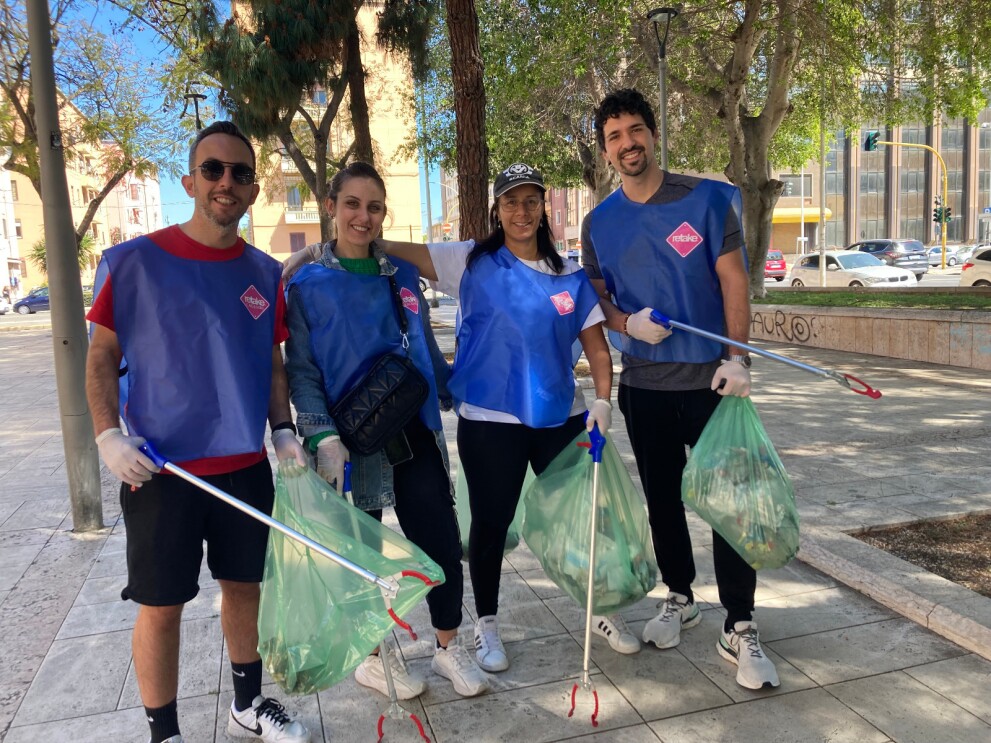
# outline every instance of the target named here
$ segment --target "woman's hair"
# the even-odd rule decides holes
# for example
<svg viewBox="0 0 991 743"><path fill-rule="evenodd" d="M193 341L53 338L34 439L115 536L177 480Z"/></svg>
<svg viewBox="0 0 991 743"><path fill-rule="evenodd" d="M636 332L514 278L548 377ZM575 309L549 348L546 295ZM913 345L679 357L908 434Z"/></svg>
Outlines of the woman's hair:
<svg viewBox="0 0 991 743"><path fill-rule="evenodd" d="M466 267L470 270L475 262L483 256L495 253L505 244L505 232L498 214L499 202L503 197L498 197L490 210L490 221L491 231L489 235L480 241L476 242L468 256ZM553 234L546 211L543 208L536 235L538 255L545 260L555 273L560 274L564 268L564 262L556 250Z"/></svg>
<svg viewBox="0 0 991 743"><path fill-rule="evenodd" d="M336 204L339 192L347 181L353 178L367 178L372 180L380 186L384 196L386 191L384 180L372 165L359 161L354 161L337 172L328 184L327 188L328 192L327 197Z"/></svg>

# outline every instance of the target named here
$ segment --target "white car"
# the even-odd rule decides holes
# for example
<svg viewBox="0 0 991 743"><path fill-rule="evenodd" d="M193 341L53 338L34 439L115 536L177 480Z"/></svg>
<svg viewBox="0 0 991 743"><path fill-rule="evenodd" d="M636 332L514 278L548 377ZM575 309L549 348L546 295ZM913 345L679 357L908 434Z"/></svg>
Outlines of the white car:
<svg viewBox="0 0 991 743"><path fill-rule="evenodd" d="M991 287L991 247L975 249L973 254L962 266L959 286Z"/></svg>
<svg viewBox="0 0 991 743"><path fill-rule="evenodd" d="M11 304L2 296L0 296L0 315L4 315L11 310Z"/></svg>
<svg viewBox="0 0 991 743"><path fill-rule="evenodd" d="M888 265L870 254L853 251L827 251L825 255L826 261L826 287L853 287L904 288L917 286L918 282L913 271ZM790 286L820 286L819 254L811 254L803 257L794 265L789 275Z"/></svg>

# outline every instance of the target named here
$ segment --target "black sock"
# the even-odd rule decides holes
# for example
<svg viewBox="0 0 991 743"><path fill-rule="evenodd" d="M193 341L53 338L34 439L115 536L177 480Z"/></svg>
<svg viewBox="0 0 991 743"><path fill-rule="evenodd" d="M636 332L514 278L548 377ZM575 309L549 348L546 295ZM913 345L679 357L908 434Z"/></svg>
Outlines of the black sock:
<svg viewBox="0 0 991 743"><path fill-rule="evenodd" d="M262 661L260 659L252 663L245 664L231 663L233 681L235 696L234 703L235 709L239 712L248 708L261 691Z"/></svg>
<svg viewBox="0 0 991 743"><path fill-rule="evenodd" d="M151 739L152 743L158 743L180 734L177 716L177 702L175 698L171 702L160 708L144 708L151 732Z"/></svg>

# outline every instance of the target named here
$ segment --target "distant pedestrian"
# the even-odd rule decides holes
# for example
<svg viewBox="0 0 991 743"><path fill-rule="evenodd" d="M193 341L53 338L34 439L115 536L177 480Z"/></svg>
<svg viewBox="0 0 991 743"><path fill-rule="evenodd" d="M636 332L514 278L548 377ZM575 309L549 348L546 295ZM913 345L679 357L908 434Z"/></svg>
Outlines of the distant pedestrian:
<svg viewBox="0 0 991 743"><path fill-rule="evenodd" d="M101 457L121 481L121 502L127 533L128 582L121 595L141 605L133 632L133 657L138 686L154 742L181 742L177 711L180 623L184 604L196 596L205 540L208 546L208 566L222 589L221 622L231 663L234 697L228 717L227 734L275 743L309 742L309 731L276 701L261 695L262 662L258 653L257 614L269 528L176 477L161 472L139 449L147 437L168 459L268 514L274 501L273 479L263 441L267 418L277 458L306 462L291 419L287 379L279 344L287 337L280 264L238 237L237 224L257 196L254 153L248 140L230 122L217 122L200 131L189 151L189 172L181 182L196 206L190 221L114 246L102 254L110 273L87 317L95 324L87 361L87 394ZM118 375L122 353L128 360L127 436L118 427Z"/></svg>
<svg viewBox="0 0 991 743"><path fill-rule="evenodd" d="M11 299L10 287L4 286L2 290L2 295L4 300L9 303Z"/></svg>
<svg viewBox="0 0 991 743"><path fill-rule="evenodd" d="M702 619L691 588L696 572L681 491L686 446L694 446L722 395L748 396L750 389L750 357L740 349L686 333L674 334L650 320L654 308L685 323L746 343L750 335L749 279L745 264L739 190L727 183L662 172L655 158L658 136L653 111L639 91L625 89L606 95L595 113L596 139L605 159L618 173L623 184L587 215L582 228L583 267L599 292L612 344L624 354L618 396L644 488L661 576L669 591L660 614L646 624L642 640L663 649L679 645L681 630L696 626ZM746 561L714 530L713 555L719 598L727 612L717 649L722 657L738 665L737 682L749 689L780 685L773 662L763 653L753 616L756 574Z"/></svg>

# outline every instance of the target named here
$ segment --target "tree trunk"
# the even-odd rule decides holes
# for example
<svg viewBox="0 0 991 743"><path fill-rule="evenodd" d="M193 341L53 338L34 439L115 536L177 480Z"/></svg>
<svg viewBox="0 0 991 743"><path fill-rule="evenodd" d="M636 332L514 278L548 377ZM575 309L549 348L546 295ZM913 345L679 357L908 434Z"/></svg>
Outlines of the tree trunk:
<svg viewBox="0 0 991 743"><path fill-rule="evenodd" d="M451 64L456 122L456 155L458 176L460 239L474 238L481 239L489 233L488 214L488 152L485 127L484 69L480 50L477 13L474 0L446 0L448 36L451 49Z"/></svg>
<svg viewBox="0 0 991 743"><path fill-rule="evenodd" d="M763 187L746 184L740 185L743 204L743 229L749 270L751 297L764 297L766 293L764 282L764 266L771 238L774 207L783 185L780 181L766 181Z"/></svg>
<svg viewBox="0 0 991 743"><path fill-rule="evenodd" d="M369 115L365 91L365 73L361 57L361 38L355 17L351 18L348 25L348 32L345 40L346 54L345 67L349 90L349 105L354 135L354 145L353 150L355 159L374 165L374 156L370 132Z"/></svg>

